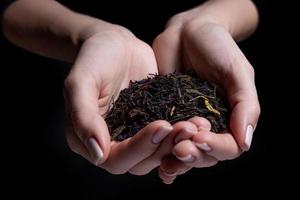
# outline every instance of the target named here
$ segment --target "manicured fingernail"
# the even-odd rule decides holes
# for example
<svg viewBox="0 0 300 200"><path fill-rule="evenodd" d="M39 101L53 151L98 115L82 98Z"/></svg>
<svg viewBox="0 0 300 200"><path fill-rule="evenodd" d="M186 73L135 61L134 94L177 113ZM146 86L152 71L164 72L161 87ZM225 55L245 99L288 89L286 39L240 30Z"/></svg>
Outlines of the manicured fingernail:
<svg viewBox="0 0 300 200"><path fill-rule="evenodd" d="M184 157L179 157L177 156L178 159L184 162L193 162L194 161L194 157L192 155L188 155Z"/></svg>
<svg viewBox="0 0 300 200"><path fill-rule="evenodd" d="M169 185L173 183L175 181L173 180L163 180L163 183Z"/></svg>
<svg viewBox="0 0 300 200"><path fill-rule="evenodd" d="M249 150L251 145L253 134L254 129L253 129L252 125L248 125L246 132L245 141L246 146L246 150Z"/></svg>
<svg viewBox="0 0 300 200"><path fill-rule="evenodd" d="M96 166L103 158L103 152L95 138L92 137L88 139L86 143L86 146L88 150L89 154L92 159L92 160Z"/></svg>
<svg viewBox="0 0 300 200"><path fill-rule="evenodd" d="M172 173L166 172L163 173L167 176L168 176L172 177L177 175L179 173L176 171Z"/></svg>
<svg viewBox="0 0 300 200"><path fill-rule="evenodd" d="M155 144L157 144L161 142L173 129L173 127L171 126L164 126L160 127L156 133L154 135L152 139L152 142Z"/></svg>
<svg viewBox="0 0 300 200"><path fill-rule="evenodd" d="M194 143L196 146L202 150L206 151L207 152L211 151L213 149L206 143Z"/></svg>
<svg viewBox="0 0 300 200"><path fill-rule="evenodd" d="M198 127L198 131L210 131L211 128L209 127L198 126L197 129Z"/></svg>
<svg viewBox="0 0 300 200"><path fill-rule="evenodd" d="M192 135L194 135L198 133L198 132L199 131L188 128L184 128L183 131ZM182 134L178 134L178 136L174 139L174 143L176 144L180 141L182 140Z"/></svg>

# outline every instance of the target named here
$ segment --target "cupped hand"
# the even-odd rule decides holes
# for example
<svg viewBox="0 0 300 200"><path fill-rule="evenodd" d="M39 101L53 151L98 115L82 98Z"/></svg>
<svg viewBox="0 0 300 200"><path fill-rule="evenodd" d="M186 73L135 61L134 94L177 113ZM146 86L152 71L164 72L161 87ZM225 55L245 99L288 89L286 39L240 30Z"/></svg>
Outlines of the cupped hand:
<svg viewBox="0 0 300 200"><path fill-rule="evenodd" d="M157 66L155 57L151 47L138 39L130 32L126 29L112 24L111 27L96 32L90 35L83 43L73 66L68 76L65 81L65 96L67 111L67 116L66 137L70 148L94 164L101 167L114 174L121 174L128 171L152 154L158 147L163 138L167 136L173 128L168 122L161 120L153 122L140 131L137 135L121 142L117 142L111 141L107 125L104 119L107 111L112 100L117 98L119 93L123 88L128 87L130 80L139 80L145 78L150 73L157 73Z"/></svg>
<svg viewBox="0 0 300 200"><path fill-rule="evenodd" d="M230 149L236 149L233 151L225 151L220 158L219 154L214 156L218 160L223 160L235 158L241 154L241 151L246 151L250 148L253 132L256 126L260 113L260 108L254 80L254 72L253 68L237 45L232 37L226 29L211 19L204 17L203 19L199 18L184 22L182 14L173 18L168 24L166 30L157 37L153 43L153 47L156 57L158 63L159 73L164 74L172 72L175 70L180 71L184 71L191 68L195 70L199 76L215 84L227 99L231 107L231 113L229 129L227 134L223 134L217 135L210 132L208 130L200 132L193 140L205 143L210 143L203 138L210 140L214 137L214 142L221 145L215 148L220 150L224 138L232 142L224 143L225 147L228 144ZM175 150L187 148L191 151L185 153L184 156L195 154L197 149L202 150L197 153L196 159L202 157L198 154L208 154L191 141L186 141L174 147L174 152L184 152ZM194 166L201 166L199 162ZM235 148L239 147L240 151ZM211 145L212 150L214 145Z"/></svg>
<svg viewBox="0 0 300 200"><path fill-rule="evenodd" d="M253 68L226 29L220 25L208 20L196 20L189 21L185 24L180 26L175 23L169 25L164 32L157 37L153 45L158 64L159 72L163 74L171 72L176 69L180 71L192 68L198 72L199 76L217 85L229 102L231 107L230 130L238 143L243 150L249 150L253 131L256 126L260 112L260 108L254 80L254 72Z"/></svg>
<svg viewBox="0 0 300 200"><path fill-rule="evenodd" d="M174 139L175 144L172 150L173 155L165 157L162 162L159 169L159 174L161 178L165 183L170 184L174 181L177 176L183 174L189 170L194 167L199 168L210 167L216 165L220 161L232 159L236 158L241 155L242 151L236 142L234 138L231 133L225 132L221 134L217 134L210 131L211 127L210 123L207 119L199 117L194 117L188 120L188 121L197 127L197 133L193 135L190 139L182 139L179 135Z"/></svg>

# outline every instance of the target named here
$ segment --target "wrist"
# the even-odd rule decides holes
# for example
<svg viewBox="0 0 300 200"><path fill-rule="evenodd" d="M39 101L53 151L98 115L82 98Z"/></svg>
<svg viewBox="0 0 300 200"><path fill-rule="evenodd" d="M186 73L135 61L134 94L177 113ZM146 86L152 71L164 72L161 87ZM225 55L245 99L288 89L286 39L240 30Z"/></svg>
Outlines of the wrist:
<svg viewBox="0 0 300 200"><path fill-rule="evenodd" d="M135 37L133 33L124 27L118 25L103 21L99 19L93 18L88 16L84 16L86 19L85 25L81 26L81 27L74 35L76 44L81 44L86 41L92 37L103 36L105 35L109 37L115 37L126 38Z"/></svg>
<svg viewBox="0 0 300 200"><path fill-rule="evenodd" d="M166 28L176 27L182 30L186 29L186 27L188 27L192 26L196 28L198 28L202 26L210 25L215 24L213 25L218 25L223 27L227 30L229 29L229 25L228 24L223 21L225 20L218 19L218 17L213 15L205 10L205 6L201 6L191 10L180 13L175 15L171 18L170 19L167 24Z"/></svg>
<svg viewBox="0 0 300 200"><path fill-rule="evenodd" d="M257 26L258 20L258 13L254 3L250 0L233 0L221 1L215 0L217 1L208 1L201 5L197 7L187 11L178 14L172 17L167 24L167 28L172 27L176 27L182 29L184 29L186 25L192 24L197 27L209 24L213 24L221 26L226 29L226 31L230 33L233 38L237 40L241 40L244 39L253 33Z"/></svg>
<svg viewBox="0 0 300 200"><path fill-rule="evenodd" d="M121 37L125 37L134 36L129 30L121 26L106 22L102 20L96 18L81 14L72 11L67 13L65 12L63 16L59 16L60 20L53 20L53 23L50 23L50 32L54 33L54 35L59 35L71 41L72 45L79 49L83 43L92 37L99 35L105 35L113 37L117 35ZM59 29L61 32L57 33Z"/></svg>

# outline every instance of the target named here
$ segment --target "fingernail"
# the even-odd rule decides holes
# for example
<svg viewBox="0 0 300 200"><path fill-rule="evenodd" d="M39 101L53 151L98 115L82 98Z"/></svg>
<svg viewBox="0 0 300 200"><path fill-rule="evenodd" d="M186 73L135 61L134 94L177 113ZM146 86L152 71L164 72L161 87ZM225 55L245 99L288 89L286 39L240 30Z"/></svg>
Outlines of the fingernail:
<svg viewBox="0 0 300 200"><path fill-rule="evenodd" d="M184 131L191 134L192 135L196 135L198 132L199 131L188 128L184 128L183 131ZM181 139L182 141L182 137L181 134L177 134L179 135L175 138L174 143L177 144Z"/></svg>
<svg viewBox="0 0 300 200"><path fill-rule="evenodd" d="M207 152L211 151L213 149L206 143L194 143L196 146L202 150L206 151Z"/></svg>
<svg viewBox="0 0 300 200"><path fill-rule="evenodd" d="M163 183L169 185L170 185L175 181L173 180L163 180Z"/></svg>
<svg viewBox="0 0 300 200"><path fill-rule="evenodd" d="M248 125L246 132L245 141L246 146L246 150L249 150L251 145L253 134L254 129L253 129L252 125Z"/></svg>
<svg viewBox="0 0 300 200"><path fill-rule="evenodd" d="M207 127L204 127L200 126L196 128L198 128L198 131L210 131L211 128Z"/></svg>
<svg viewBox="0 0 300 200"><path fill-rule="evenodd" d="M188 155L184 157L178 157L176 156L178 159L184 162L193 162L194 161L194 157L192 155Z"/></svg>
<svg viewBox="0 0 300 200"><path fill-rule="evenodd" d="M177 175L179 173L176 171L172 173L166 172L163 173L167 176L168 176L172 177Z"/></svg>
<svg viewBox="0 0 300 200"><path fill-rule="evenodd" d="M173 127L171 126L164 126L160 127L156 133L154 135L152 139L152 142L155 144L157 144L161 142L173 129Z"/></svg>
<svg viewBox="0 0 300 200"><path fill-rule="evenodd" d="M89 154L93 161L96 166L103 158L103 152L98 143L95 139L95 138L92 137L88 139L86 143L86 146L88 150Z"/></svg>

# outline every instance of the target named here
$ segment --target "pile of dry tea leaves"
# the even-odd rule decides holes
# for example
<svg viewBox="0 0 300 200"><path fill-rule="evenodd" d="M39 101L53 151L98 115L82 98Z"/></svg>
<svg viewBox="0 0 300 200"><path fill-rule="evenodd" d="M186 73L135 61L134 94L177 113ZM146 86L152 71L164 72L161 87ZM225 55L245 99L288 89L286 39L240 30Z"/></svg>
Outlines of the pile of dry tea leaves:
<svg viewBox="0 0 300 200"><path fill-rule="evenodd" d="M179 121L187 120L192 117L197 116L206 118L212 123L212 131L217 132L221 132L226 129L229 115L228 105L216 91L216 87L201 79L195 73L181 74L172 73L167 75L151 75L147 78L139 81L131 82L129 87L121 91L118 99L114 102L112 107L107 114L106 119L112 140L121 141L136 134L141 129L151 122L159 119L166 120L173 124Z"/></svg>

